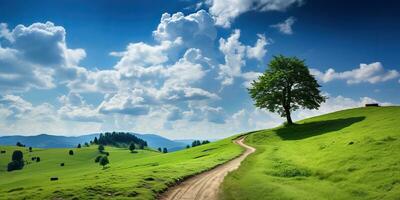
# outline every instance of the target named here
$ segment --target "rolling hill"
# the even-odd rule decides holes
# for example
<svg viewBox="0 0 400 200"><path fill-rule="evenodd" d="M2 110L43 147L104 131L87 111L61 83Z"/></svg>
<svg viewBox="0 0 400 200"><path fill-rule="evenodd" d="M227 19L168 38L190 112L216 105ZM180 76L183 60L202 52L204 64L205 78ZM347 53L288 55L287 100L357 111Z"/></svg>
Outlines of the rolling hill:
<svg viewBox="0 0 400 200"><path fill-rule="evenodd" d="M353 109L341 111L299 121L296 126L281 127L253 132L246 139L246 143L256 148L256 152L248 157L237 171L232 172L226 177L222 187L221 199L290 199L294 200L303 199L400 199L400 107L371 107Z"/></svg>
<svg viewBox="0 0 400 200"><path fill-rule="evenodd" d="M103 170L99 164L94 162L99 153L96 145L79 148L70 148L75 152L72 156L68 154L69 148L50 148L46 149L34 148L32 153L25 148L13 146L0 146L0 150L7 152L0 154L0 199L155 199L158 194L185 177L199 173L236 157L244 150L232 142L233 137L200 146L165 154L150 149L144 150L136 150L136 153L132 153L127 149L106 146L105 151L110 153L109 158L110 162L109 167ZM24 154L24 159L29 163L21 170L6 172L6 165L11 159L11 153L17 149L22 150ZM31 157L40 157L40 162L31 161ZM50 181L50 177L58 177L59 181ZM59 166L62 162L66 166Z"/></svg>

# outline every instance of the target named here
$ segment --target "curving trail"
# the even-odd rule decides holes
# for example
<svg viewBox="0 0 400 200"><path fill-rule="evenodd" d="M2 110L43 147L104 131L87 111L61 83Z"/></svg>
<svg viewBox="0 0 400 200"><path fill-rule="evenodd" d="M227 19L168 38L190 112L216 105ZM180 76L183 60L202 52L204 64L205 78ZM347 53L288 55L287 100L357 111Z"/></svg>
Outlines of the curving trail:
<svg viewBox="0 0 400 200"><path fill-rule="evenodd" d="M181 183L180 184L169 189L163 194L161 195L160 200L217 200L218 196L219 188L224 178L229 172L234 170L238 168L243 160L249 155L255 151L256 149L243 143L245 136L235 140L235 143L245 148L246 150L243 154L236 158L215 168L205 172L192 177Z"/></svg>

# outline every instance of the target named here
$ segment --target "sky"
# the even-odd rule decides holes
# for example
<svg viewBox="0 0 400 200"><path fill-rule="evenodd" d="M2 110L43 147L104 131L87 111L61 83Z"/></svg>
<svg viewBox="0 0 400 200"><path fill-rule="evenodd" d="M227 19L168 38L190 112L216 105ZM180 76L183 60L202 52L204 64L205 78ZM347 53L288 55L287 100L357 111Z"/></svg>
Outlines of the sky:
<svg viewBox="0 0 400 200"><path fill-rule="evenodd" d="M362 106L366 103L379 103L383 105L400 105L400 41L398 37L400 33L400 2L392 0L382 1L375 0L357 1L331 0L324 1L312 0L178 0L174 1L156 0L150 1L128 0L111 1L101 0L95 2L91 1L0 0L0 135L32 135L44 133L59 135L78 135L109 131L127 131L141 133L153 133L174 139L210 139L221 138L247 131L269 128L280 124L285 120L278 115L255 107L247 91L250 83L266 70L268 62L276 55L294 56L303 59L321 86L321 91L329 99L317 110L299 110L293 113L293 118L297 120L338 110Z"/></svg>

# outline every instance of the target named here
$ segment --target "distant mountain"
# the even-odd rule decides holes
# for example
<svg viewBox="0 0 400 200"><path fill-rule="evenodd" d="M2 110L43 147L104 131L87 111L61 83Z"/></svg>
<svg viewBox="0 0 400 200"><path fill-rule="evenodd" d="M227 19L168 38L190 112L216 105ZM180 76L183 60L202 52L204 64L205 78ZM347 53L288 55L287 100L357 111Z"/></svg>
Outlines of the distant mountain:
<svg viewBox="0 0 400 200"><path fill-rule="evenodd" d="M18 135L14 136L4 136L0 137L0 145L14 145L18 142L20 142L25 145L28 146L39 148L64 148L75 147L80 143L82 144L91 140L95 137L99 135L100 134L92 134L80 136L60 136L44 134L39 134L41 135L31 136L22 136Z"/></svg>
<svg viewBox="0 0 400 200"><path fill-rule="evenodd" d="M131 133L142 139L146 141L147 141L149 147L151 147L155 149L160 148L167 148L169 152L180 150L186 148L186 143L176 141L168 139L164 137L154 134L143 134Z"/></svg>
<svg viewBox="0 0 400 200"><path fill-rule="evenodd" d="M76 147L78 143L82 144L91 141L100 134L96 133L94 134L85 135L79 136L58 136L54 135L42 134L34 136L22 136L18 135L12 136L0 136L0 145L15 145L18 141L25 145L38 148L67 148ZM169 152L175 151L186 148L186 143L184 142L174 141L158 135L154 134L146 134L130 133L141 139L145 140L149 147L156 149L160 147L161 148L167 148Z"/></svg>

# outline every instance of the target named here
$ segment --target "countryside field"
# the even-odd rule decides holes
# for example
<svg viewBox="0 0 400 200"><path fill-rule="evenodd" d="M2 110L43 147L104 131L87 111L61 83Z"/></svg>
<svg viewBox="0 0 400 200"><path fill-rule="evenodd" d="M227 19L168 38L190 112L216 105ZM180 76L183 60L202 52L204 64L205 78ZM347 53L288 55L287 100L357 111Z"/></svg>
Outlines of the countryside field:
<svg viewBox="0 0 400 200"><path fill-rule="evenodd" d="M290 127L280 127L273 129L258 131L251 134L246 138L246 144L256 147L257 151L246 159L238 170L231 173L226 177L222 187L221 199L355 199L400 199L400 107L377 107L375 108L360 108L345 110L300 121L297 125Z"/></svg>
<svg viewBox="0 0 400 200"><path fill-rule="evenodd" d="M69 149L34 149L31 153L25 148L10 146L1 146L0 150L6 150L7 154L0 154L0 199L154 199L158 193L185 177L202 172L237 156L242 152L242 148L232 143L234 137L176 152L164 154L151 150L136 150L138 153L132 153L127 149L117 148L106 146L106 151L110 153L109 159L110 163L104 171L99 164L94 162L99 153L96 145L79 149L73 148L74 156L68 154ZM20 148L24 153L24 159L30 161L32 156L38 156L42 159L39 163L33 162L27 165L21 170L6 172L6 166L11 158L12 151ZM50 181L50 177L58 177L59 181ZM65 163L64 167L60 167L60 163Z"/></svg>

